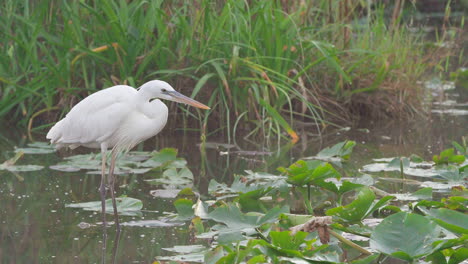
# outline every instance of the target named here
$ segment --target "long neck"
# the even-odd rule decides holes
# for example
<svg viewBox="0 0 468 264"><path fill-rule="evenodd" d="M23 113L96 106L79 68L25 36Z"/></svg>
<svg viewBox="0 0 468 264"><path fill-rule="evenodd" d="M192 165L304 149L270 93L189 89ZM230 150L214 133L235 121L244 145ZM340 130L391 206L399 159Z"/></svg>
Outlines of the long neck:
<svg viewBox="0 0 468 264"><path fill-rule="evenodd" d="M141 101L149 102L154 97L148 84L149 83L146 83L140 87L138 91L138 96Z"/></svg>

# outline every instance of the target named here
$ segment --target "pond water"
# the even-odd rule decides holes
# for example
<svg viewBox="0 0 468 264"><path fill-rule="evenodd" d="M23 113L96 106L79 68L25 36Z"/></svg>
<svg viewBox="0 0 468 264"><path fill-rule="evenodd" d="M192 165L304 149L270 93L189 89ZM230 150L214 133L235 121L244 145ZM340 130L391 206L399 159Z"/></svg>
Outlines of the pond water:
<svg viewBox="0 0 468 264"><path fill-rule="evenodd" d="M103 230L97 223L101 221L100 213L65 207L69 203L96 201L100 199L98 190L100 174L88 174L84 171L68 172L53 170L48 167L63 161L63 157L90 152L84 149L47 154L25 154L17 164L32 164L44 166L42 170L27 172L12 172L0 169L0 263L111 263L114 259L118 263L152 263L156 256L171 255L162 248L203 243L193 237L188 224L175 227L157 227L153 228L124 226L118 240L114 228L108 228L107 248L103 252ZM358 143L351 157L352 166L359 168L377 158L417 155L430 159L433 155L450 146L453 140L459 141L468 131L467 99L453 94L448 97L440 97L429 118L421 118L410 121L400 121L364 122L352 128L325 132L321 137L309 135L307 130L298 131L302 139L295 145L283 141L279 144L274 143L243 141L237 140L237 153L230 153L222 147L214 148L212 142L231 143L219 138L208 138L205 149L200 148L200 138L196 133L167 131L150 140L143 146L138 146L138 150L157 150L167 147L178 149L178 156L186 159L188 167L194 174L193 189L203 194L207 193L208 184L211 179L221 182L231 182L235 173L243 174L245 170L266 171L279 174L275 169L280 166L288 166L297 159L314 155L321 149L343 140L354 140ZM126 195L143 201L143 210L141 216L120 216L121 221L156 219L168 212L174 212L173 200L154 197L149 192L161 188L146 181L158 177L157 171L141 174L118 175L117 196ZM23 147L31 142L22 130L10 126L0 128L0 163L13 157L15 147ZM390 192L403 187L388 182L386 190ZM34 135L35 140L44 141L44 135Z"/></svg>

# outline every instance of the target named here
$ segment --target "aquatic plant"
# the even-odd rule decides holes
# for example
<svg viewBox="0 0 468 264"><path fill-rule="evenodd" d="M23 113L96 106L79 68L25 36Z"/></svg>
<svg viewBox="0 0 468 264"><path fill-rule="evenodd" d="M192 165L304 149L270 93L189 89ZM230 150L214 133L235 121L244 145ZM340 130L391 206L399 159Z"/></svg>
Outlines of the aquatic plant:
<svg viewBox="0 0 468 264"><path fill-rule="evenodd" d="M0 5L1 20L0 25L0 117L11 116L14 121L35 130L43 129L63 114L81 98L97 90L117 84L139 85L146 80L158 78L173 82L176 88L209 103L213 111L206 113L193 113L171 106L173 112L184 113L182 119L198 120L199 128L206 127L208 132L226 131L229 136L237 129L247 129L255 133L282 135L284 129L296 141L296 134L290 124L293 117L316 123L317 130L336 121L348 121L351 116L374 113L388 115L412 114L420 108L419 91L414 82L428 69L428 57L437 53L436 48L426 51L420 47L421 37L405 30L399 12L395 12L390 26L384 12L390 7L383 5L364 6L361 1L351 2L325 1L206 1L126 1L66 2L60 1L22 2L7 0Z"/></svg>

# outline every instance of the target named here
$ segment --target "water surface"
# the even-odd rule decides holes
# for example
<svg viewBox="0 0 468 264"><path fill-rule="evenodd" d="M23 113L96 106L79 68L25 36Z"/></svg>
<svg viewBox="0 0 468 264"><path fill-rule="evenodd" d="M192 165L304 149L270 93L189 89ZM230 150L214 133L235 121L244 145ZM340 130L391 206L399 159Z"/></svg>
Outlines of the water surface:
<svg viewBox="0 0 468 264"><path fill-rule="evenodd" d="M119 263L151 263L158 256L171 254L162 248L206 242L195 239L188 225L159 228L124 227L117 241L113 227L108 229L107 250L102 252L103 232L97 223L101 221L101 214L64 207L67 203L96 201L100 199L98 191L100 176L88 174L84 171L74 172L61 172L47 168L61 161L65 156L90 152L84 148L73 151L62 151L58 153L38 155L26 155L17 163L43 165L44 169L32 172L18 172L0 171L0 263L88 263L111 262L113 258ZM212 144L207 144L207 149L200 148L200 136L194 132L167 131L136 148L140 150L156 150L166 147L178 148L179 156L188 160L188 166L194 175L194 190L206 195L209 180L215 179L219 182L230 182L235 174L242 174L246 170L277 172L276 167L286 166L299 158L316 154L320 149L346 139L355 140L358 144L352 155L351 164L358 169L375 158L417 155L430 159L433 155L450 146L453 140L458 141L468 133L468 116L455 114L446 109L468 110L465 99L455 95L455 107L443 97L435 107L429 117L406 121L363 122L350 129L328 131L319 137L311 135L312 131L298 129L301 139L295 146L284 140L278 142L249 141L238 139L236 151L255 151L245 153L227 154L226 148L212 148ZM144 205L142 217L121 216L121 221L156 219L168 212L174 212L173 200L152 197L150 191L160 188L143 180L158 177L156 171L140 175L133 174L118 176L117 196L124 195L142 200ZM24 132L7 125L0 130L0 163L14 156L14 147L22 147L30 142ZM208 143L233 143L220 138L207 138ZM34 139L44 142L44 135L36 134ZM402 188L388 184L387 190Z"/></svg>

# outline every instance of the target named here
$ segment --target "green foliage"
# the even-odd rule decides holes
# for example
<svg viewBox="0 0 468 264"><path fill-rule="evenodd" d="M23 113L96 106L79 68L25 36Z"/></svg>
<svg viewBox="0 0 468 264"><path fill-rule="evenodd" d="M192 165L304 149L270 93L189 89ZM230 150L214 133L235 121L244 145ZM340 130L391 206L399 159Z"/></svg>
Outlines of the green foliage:
<svg viewBox="0 0 468 264"><path fill-rule="evenodd" d="M124 215L138 215L142 212L139 211L144 207L142 201L134 198L126 197L116 197L117 210L119 214ZM91 211L101 211L102 209L101 205L101 201L95 201L91 202L77 203L66 204L65 207L76 208L80 208L84 210ZM112 202L109 198L106 202L106 213L112 214L113 212Z"/></svg>
<svg viewBox="0 0 468 264"><path fill-rule="evenodd" d="M385 206L388 202L395 197L387 196L378 201L375 200L375 194L369 188L365 187L360 190L356 199L346 206L342 206L330 209L326 212L327 215L336 216L345 221L350 222L360 222L375 211Z"/></svg>
<svg viewBox="0 0 468 264"><path fill-rule="evenodd" d="M454 148L450 148L442 151L439 155L435 155L433 156L433 160L437 165L453 163L460 164L464 162L466 160L465 159L464 155L457 155L455 154L455 150Z"/></svg>
<svg viewBox="0 0 468 264"><path fill-rule="evenodd" d="M94 2L80 1L71 2L46 0L39 3L7 0L0 5L0 77L0 117L8 115L25 125L29 119L56 110L62 115L79 99L93 92L117 83L125 83L136 87L148 80L158 78L176 84L176 88L193 96L202 97L218 114L202 113L207 116L189 115L205 125L208 120L230 130L234 120L268 129L253 130L280 135L283 128L296 140L297 136L289 124L292 115L300 115L325 125L341 116L334 111L337 104L326 105L320 98L326 95L331 101L354 100L353 95L378 91L392 83L413 83L427 68L420 45L420 38L407 32L404 26L391 29L385 24L383 7L377 6L370 15L366 25L358 23L361 16L358 12L346 14L346 20L334 11L339 9L338 2L321 1L285 6L279 1L244 1L228 0L220 4L206 0L169 2L161 1L118 1L102 0ZM417 89L408 85L400 86L411 91L398 94L401 103L418 105L412 100ZM342 30L351 29L355 37L346 40ZM351 10L360 10L355 5Z"/></svg>
<svg viewBox="0 0 468 264"><path fill-rule="evenodd" d="M451 196L439 201L430 201L421 199L432 199L433 189L428 187L419 189L412 193L399 193L377 199L378 188L363 185L367 180L359 178L337 182L340 175L329 163L318 160L305 161L301 160L288 167L280 169L287 177L249 172L246 176L236 176L231 185L210 181L209 193L218 199L209 205L199 200L195 206L191 200L178 200L174 203L179 214L175 219L179 219L182 215L197 221L201 219L216 223L205 229L198 222L198 238L204 239L211 238L216 240L216 247L204 250L204 261L210 263L300 263L304 261L311 263L340 263L341 247L351 248L369 256L350 263L373 263L382 253L411 263L422 259L438 261L442 263L459 263L466 259L466 253L462 246L467 242L466 198L459 196ZM287 206L280 207L274 203L263 203L262 199L273 194L275 189L287 188L287 192L281 191L280 195L291 193L296 189L308 184L337 195L354 194L353 199L347 205L341 205L341 199L332 202L332 208L326 211L326 215L333 216L331 224L309 226L317 217L311 214L291 214ZM378 253L373 254L339 234L341 230L359 237L370 238L369 246ZM396 169L410 168L409 159L399 158L394 161ZM337 248L336 242L318 243L330 235L339 241ZM245 206L253 203L261 205L263 213L259 213L257 206ZM307 230L311 228L314 232L290 231L297 228ZM383 219L373 218L378 210ZM409 200L419 200L419 202L404 204ZM284 187L285 180L294 186ZM186 257L191 258L196 256L191 253ZM409 207L414 213L405 212ZM321 227L328 231L315 229ZM455 170L457 165L451 165ZM245 194L246 200L242 198Z"/></svg>
<svg viewBox="0 0 468 264"><path fill-rule="evenodd" d="M338 143L331 147L327 147L320 151L317 155L317 157L324 158L339 158L343 160L347 160L349 159L354 147L357 143L354 141L347 140L342 142Z"/></svg>
<svg viewBox="0 0 468 264"><path fill-rule="evenodd" d="M444 208L437 209L432 209L426 212L436 223L450 231L460 234L468 234L468 217L466 214L462 213L452 210Z"/></svg>
<svg viewBox="0 0 468 264"><path fill-rule="evenodd" d="M415 214L409 214L405 212L400 212L384 219L375 229L371 236L370 244L371 248L392 256L398 258L411 262L415 259L428 255L434 252L435 248L431 246L432 243L438 240L440 230L435 223L422 216Z"/></svg>
<svg viewBox="0 0 468 264"><path fill-rule="evenodd" d="M335 170L331 164L324 162L315 160L307 161L300 160L286 168L279 168L280 171L288 175L287 181L292 184L299 186L309 185L324 186L328 185L328 183L324 181L329 178L335 178L339 179L341 176L339 172Z"/></svg>

